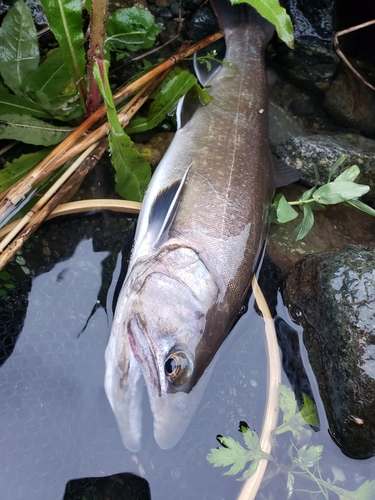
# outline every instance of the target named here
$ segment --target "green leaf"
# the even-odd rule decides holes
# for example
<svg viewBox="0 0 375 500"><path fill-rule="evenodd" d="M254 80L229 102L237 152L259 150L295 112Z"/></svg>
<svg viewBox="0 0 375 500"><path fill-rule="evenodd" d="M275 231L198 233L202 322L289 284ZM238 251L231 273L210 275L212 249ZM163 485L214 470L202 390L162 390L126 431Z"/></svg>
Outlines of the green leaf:
<svg viewBox="0 0 375 500"><path fill-rule="evenodd" d="M22 155L18 158L10 162L5 163L4 167L0 171L0 193L7 189L29 172L43 160L51 150L51 148L45 148L36 152Z"/></svg>
<svg viewBox="0 0 375 500"><path fill-rule="evenodd" d="M106 61L100 61L100 66L96 61L93 68L94 76L104 100L111 129L109 135L109 143L111 151L111 160L116 171L115 177L116 185L116 190L120 195L126 199L137 201L141 201L148 184L151 177L151 168L149 164L140 154L135 148L132 141L124 131L118 119L116 109L113 100L108 79L108 69L109 63Z"/></svg>
<svg viewBox="0 0 375 500"><path fill-rule="evenodd" d="M304 238L308 233L313 226L314 222L314 217L313 212L310 205L304 204L306 205L302 205L301 209L303 213L303 219L300 224L296 227L295 232L295 239L298 241Z"/></svg>
<svg viewBox="0 0 375 500"><path fill-rule="evenodd" d="M83 82L85 74L86 61L85 57L83 27L82 23L81 0L40 0L47 16L50 28L58 42L68 67L69 74L74 80L76 86L80 86L82 96L83 94Z"/></svg>
<svg viewBox="0 0 375 500"><path fill-rule="evenodd" d="M340 500L348 500L346 499L355 500L375 500L375 480L370 481L366 480L361 486L354 491L349 491L339 495Z"/></svg>
<svg viewBox="0 0 375 500"><path fill-rule="evenodd" d="M23 90L49 111L53 112L56 107L63 107L63 103L67 102L77 94L72 77L69 70L62 53L61 49L55 49L36 70L29 74L23 83ZM65 95L61 94L65 91Z"/></svg>
<svg viewBox="0 0 375 500"><path fill-rule="evenodd" d="M24 114L34 116L40 118L48 118L50 115L43 110L39 105L30 100L25 98L18 95L11 94L0 90L0 115L5 114Z"/></svg>
<svg viewBox="0 0 375 500"><path fill-rule="evenodd" d="M0 73L6 85L16 94L22 94L21 87L24 78L38 66L39 62L39 51L37 34L33 19L30 11L23 0L19 0L7 13L0 29Z"/></svg>
<svg viewBox="0 0 375 500"><path fill-rule="evenodd" d="M303 402L303 406L300 411L300 413L305 422L312 427L319 428L320 426L319 416L315 402L304 393L302 393Z"/></svg>
<svg viewBox="0 0 375 500"><path fill-rule="evenodd" d="M271 456L261 450L258 437L256 433L244 427L241 428L243 434L244 440L248 449L246 449L237 441L230 437L224 437L218 436L217 438L224 447L211 449L206 458L215 467L219 467L232 466L229 470L224 473L224 475L233 475L237 474L243 470L248 462L253 462L248 470L243 474L242 478L250 477L256 470L260 460L265 459L272 460Z"/></svg>
<svg viewBox="0 0 375 500"><path fill-rule="evenodd" d="M298 451L297 457L295 457L294 461L300 468L304 469L308 469L316 465L320 459L323 451L323 445L314 445L309 447L305 445L296 451Z"/></svg>
<svg viewBox="0 0 375 500"><path fill-rule="evenodd" d="M331 178L335 171L345 162L347 156L343 155L337 159L331 167L328 173L328 177L327 182L328 184L331 180Z"/></svg>
<svg viewBox="0 0 375 500"><path fill-rule="evenodd" d="M129 134L146 131L155 127L162 122L166 115L173 110L180 98L184 95L195 85L197 81L194 75L187 71L182 71L176 67L157 88L151 97L153 101L150 107L147 117L134 118L130 122L125 131Z"/></svg>
<svg viewBox="0 0 375 500"><path fill-rule="evenodd" d="M283 420L284 422L289 420L296 414L296 410L297 406L294 392L287 386L283 384L280 384L279 389L279 405L284 415Z"/></svg>
<svg viewBox="0 0 375 500"><path fill-rule="evenodd" d="M247 3L254 7L262 16L274 25L278 34L279 38L291 48L293 48L293 26L290 18L285 9L281 7L278 0L231 0L232 4Z"/></svg>
<svg viewBox="0 0 375 500"><path fill-rule="evenodd" d="M338 182L333 182L324 185L317 189L313 195L313 198L319 203L326 204L326 205L339 203L345 201L351 200L351 199L359 197L365 194L369 191L370 187L365 185L357 184L353 182L344 182L340 181Z"/></svg>
<svg viewBox="0 0 375 500"><path fill-rule="evenodd" d="M347 169L340 174L333 182L339 182L343 181L354 182L360 173L360 169L357 165L353 165Z"/></svg>
<svg viewBox="0 0 375 500"><path fill-rule="evenodd" d="M298 212L288 203L284 195L281 194L275 197L274 205L276 210L276 215L278 223L283 223L288 222L294 219L298 216Z"/></svg>
<svg viewBox="0 0 375 500"><path fill-rule="evenodd" d="M59 127L40 120L31 116L11 114L0 115L0 139L7 139L18 140L30 144L47 146L59 143L69 135L74 129L70 127Z"/></svg>
<svg viewBox="0 0 375 500"><path fill-rule="evenodd" d="M132 7L119 9L109 16L106 24L107 34L106 44L109 46L110 50L119 49L135 51L145 48L149 48L154 44L155 38L161 29L155 22L154 18L149 11L138 7Z"/></svg>
<svg viewBox="0 0 375 500"><path fill-rule="evenodd" d="M280 408L283 413L283 422L280 426L276 428L275 433L277 435L290 431L298 442L301 439L303 435L308 436L312 433L310 430L305 428L306 423L298 409L294 393L290 388L282 384L279 387L280 398L279 401Z"/></svg>
<svg viewBox="0 0 375 500"><path fill-rule="evenodd" d="M304 201L309 200L315 191L316 191L317 187L318 186L313 186L313 187L303 193L299 199L300 200Z"/></svg>
<svg viewBox="0 0 375 500"><path fill-rule="evenodd" d="M375 210L371 207L364 203L359 200L348 200L344 203L354 207L372 216L375 216Z"/></svg>

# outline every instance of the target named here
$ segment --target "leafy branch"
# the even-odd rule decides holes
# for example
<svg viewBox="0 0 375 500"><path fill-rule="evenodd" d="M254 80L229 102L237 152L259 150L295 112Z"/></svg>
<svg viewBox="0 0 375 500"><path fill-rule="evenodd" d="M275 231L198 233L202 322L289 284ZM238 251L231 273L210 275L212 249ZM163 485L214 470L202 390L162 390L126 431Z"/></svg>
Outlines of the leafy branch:
<svg viewBox="0 0 375 500"><path fill-rule="evenodd" d="M275 196L272 206L272 222L281 223L286 223L298 217L298 213L292 206L298 206L302 212L303 218L301 222L296 228L294 234L297 241L303 239L314 225L314 216L313 211L318 210L324 210L326 206L341 203L352 206L370 215L375 216L375 210L358 199L369 191L370 187L366 185L356 183L355 181L360 174L360 170L357 165L353 165L346 169L336 178L332 182L331 177L347 158L343 155L333 164L328 174L327 182L318 188L319 177L316 171L316 184L310 189L304 192L298 200L294 201L287 201L284 195L280 194Z"/></svg>
<svg viewBox="0 0 375 500"><path fill-rule="evenodd" d="M290 464L286 465L278 462L277 458L263 452L259 444L259 438L256 432L250 430L245 422L240 422L239 429L245 443L245 447L232 437L216 436L222 447L211 449L206 459L215 467L225 467L232 466L223 475L235 475L244 471L239 479L243 480L252 476L255 472L261 459L267 459L275 463L277 471L287 473L287 496L289 500L295 491L304 491L314 495L319 492L327 500L329 499L329 491L335 493L340 500L375 500L375 480L366 480L354 491L345 489L336 485L336 482L346 480L343 472L335 466L330 467L334 475L333 481L329 478L323 479L320 467L320 462L323 452L323 445L298 444L311 437L311 431L309 427L319 428L319 420L315 403L304 393L302 409L298 409L293 391L285 385L280 385L280 408L283 413L283 423L275 429L275 436L291 431L293 437L289 449ZM319 491L302 490L295 487L295 483L298 478L303 478L313 482Z"/></svg>

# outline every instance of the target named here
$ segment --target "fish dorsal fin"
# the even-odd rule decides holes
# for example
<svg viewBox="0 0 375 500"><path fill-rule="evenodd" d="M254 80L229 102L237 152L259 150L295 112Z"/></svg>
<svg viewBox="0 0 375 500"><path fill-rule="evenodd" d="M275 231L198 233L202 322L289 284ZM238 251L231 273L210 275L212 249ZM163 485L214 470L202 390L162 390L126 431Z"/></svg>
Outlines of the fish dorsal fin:
<svg viewBox="0 0 375 500"><path fill-rule="evenodd" d="M298 181L301 179L301 172L286 164L283 160L273 156L274 176L274 184L276 188L279 187L288 185Z"/></svg>
<svg viewBox="0 0 375 500"><path fill-rule="evenodd" d="M177 106L176 114L177 124L178 129L183 128L188 122L192 117L198 108L202 106L202 103L196 86L193 86L187 93L186 95L181 98Z"/></svg>
<svg viewBox="0 0 375 500"><path fill-rule="evenodd" d="M181 197L182 190L186 180L187 175L191 166L190 164L182 178L174 182L160 191L157 195L150 210L149 221L149 234L150 234L153 247L160 246L165 240L167 238L169 229L175 217Z"/></svg>

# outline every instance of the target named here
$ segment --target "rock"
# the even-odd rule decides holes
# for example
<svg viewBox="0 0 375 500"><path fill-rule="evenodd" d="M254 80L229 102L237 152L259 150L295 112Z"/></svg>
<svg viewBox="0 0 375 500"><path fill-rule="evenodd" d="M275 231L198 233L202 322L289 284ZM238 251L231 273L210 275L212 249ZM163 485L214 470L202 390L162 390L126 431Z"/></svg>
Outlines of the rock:
<svg viewBox="0 0 375 500"><path fill-rule="evenodd" d="M321 134L299 137L293 137L288 141L278 145L275 149L275 154L291 166L302 172L302 181L310 186L315 185L315 179L314 164L318 168L320 179L320 184L324 184L328 177L329 169L340 156L344 155L348 158L341 168L337 170L333 178L337 176L345 169L354 164L359 166L361 173L356 182L368 185L370 186L370 191L366 196L365 200L375 200L375 141L363 137L357 134L335 134L337 135L325 134Z"/></svg>
<svg viewBox="0 0 375 500"><path fill-rule="evenodd" d="M324 106L334 119L341 125L357 129L366 136L375 136L375 124L374 120L375 110L375 92L358 79L357 75L348 70L339 73L325 96Z"/></svg>
<svg viewBox="0 0 375 500"><path fill-rule="evenodd" d="M364 459L375 455L375 262L375 247L347 246L341 250L319 255L309 255L298 261L289 274L285 283L283 294L285 303L295 321L303 326L303 337L311 365L317 380L321 397L326 411L331 435L346 455L358 459Z"/></svg>
<svg viewBox="0 0 375 500"><path fill-rule="evenodd" d="M278 64L291 80L311 89L326 90L333 78L338 62L338 57L334 51L332 42L334 30L333 10L335 3L331 0L318 0L314 2L307 0L290 0L285 4L294 25L294 50L289 49L285 44L278 43L276 49L278 60Z"/></svg>

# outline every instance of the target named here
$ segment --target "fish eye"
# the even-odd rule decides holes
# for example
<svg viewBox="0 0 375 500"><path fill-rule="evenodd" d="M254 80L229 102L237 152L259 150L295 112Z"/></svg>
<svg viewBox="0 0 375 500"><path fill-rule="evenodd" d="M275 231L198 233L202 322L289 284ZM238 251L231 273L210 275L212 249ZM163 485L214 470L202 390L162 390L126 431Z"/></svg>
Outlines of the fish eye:
<svg viewBox="0 0 375 500"><path fill-rule="evenodd" d="M164 366L166 375L169 381L175 385L181 385L187 381L191 376L193 364L191 360L185 353L181 351L177 351L169 355L166 361Z"/></svg>

